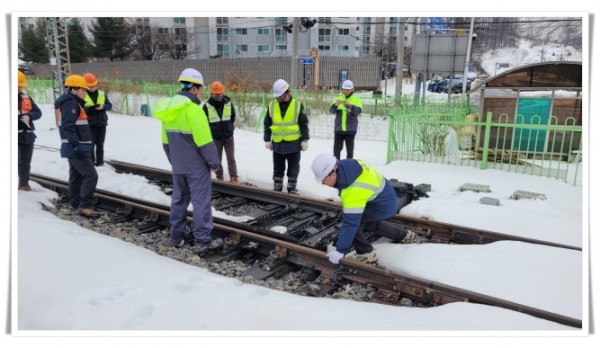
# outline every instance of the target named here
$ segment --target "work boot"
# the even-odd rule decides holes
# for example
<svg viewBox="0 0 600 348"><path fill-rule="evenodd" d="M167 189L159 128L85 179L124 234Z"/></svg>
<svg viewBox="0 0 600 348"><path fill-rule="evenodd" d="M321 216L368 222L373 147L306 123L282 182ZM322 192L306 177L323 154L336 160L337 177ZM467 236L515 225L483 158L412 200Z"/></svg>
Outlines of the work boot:
<svg viewBox="0 0 600 348"><path fill-rule="evenodd" d="M160 244L165 247L170 247L175 248L177 249L182 247L185 243L184 239L175 240L173 239L169 239L161 242Z"/></svg>
<svg viewBox="0 0 600 348"><path fill-rule="evenodd" d="M24 185L26 186L21 186L17 189L19 190L24 191L32 191L32 188L28 185Z"/></svg>
<svg viewBox="0 0 600 348"><path fill-rule="evenodd" d="M214 239L210 242L205 242L195 241L195 243L192 249L195 253L202 253L207 251L216 249L223 246L224 243L222 238L218 238Z"/></svg>
<svg viewBox="0 0 600 348"><path fill-rule="evenodd" d="M378 258L375 252L375 250L372 250L371 252L363 254L350 254L346 256L357 261L372 264L372 263L376 263L378 260Z"/></svg>
<svg viewBox="0 0 600 348"><path fill-rule="evenodd" d="M279 191L281 192L283 188L283 178L281 177L273 177L274 183L274 189L275 191Z"/></svg>
<svg viewBox="0 0 600 348"><path fill-rule="evenodd" d="M236 176L234 176L230 178L230 183L238 184L239 182L238 177Z"/></svg>
<svg viewBox="0 0 600 348"><path fill-rule="evenodd" d="M218 175L217 174L216 179L220 181L224 181L224 179L223 175Z"/></svg>
<svg viewBox="0 0 600 348"><path fill-rule="evenodd" d="M297 180L297 178L294 178L288 177L287 189L288 193L293 194L298 194L298 192L296 188Z"/></svg>
<svg viewBox="0 0 600 348"><path fill-rule="evenodd" d="M90 219L96 219L100 217L100 213L94 211L90 208L81 208L77 210L77 213L81 216L86 217Z"/></svg>

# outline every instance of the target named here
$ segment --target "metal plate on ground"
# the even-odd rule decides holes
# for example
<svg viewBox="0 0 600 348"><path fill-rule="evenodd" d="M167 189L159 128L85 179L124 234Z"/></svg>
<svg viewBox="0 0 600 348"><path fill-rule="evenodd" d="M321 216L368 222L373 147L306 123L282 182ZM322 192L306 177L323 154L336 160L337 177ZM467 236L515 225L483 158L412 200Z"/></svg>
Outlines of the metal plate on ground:
<svg viewBox="0 0 600 348"><path fill-rule="evenodd" d="M483 192L491 192L490 187L490 185L477 184L471 183L465 183L459 187L459 191L462 192L466 190L468 191Z"/></svg>

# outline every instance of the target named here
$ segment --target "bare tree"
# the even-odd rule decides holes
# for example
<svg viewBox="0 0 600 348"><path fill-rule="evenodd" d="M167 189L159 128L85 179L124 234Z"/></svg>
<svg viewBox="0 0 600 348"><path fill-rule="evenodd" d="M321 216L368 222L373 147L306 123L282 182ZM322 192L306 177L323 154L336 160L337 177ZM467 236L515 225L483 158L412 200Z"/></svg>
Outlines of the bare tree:
<svg viewBox="0 0 600 348"><path fill-rule="evenodd" d="M140 23L136 23L131 26L132 34L132 47L134 51L135 56L140 58L144 60L153 60L158 53L158 41L156 38L158 34L157 33L158 28L147 25L147 23L142 22Z"/></svg>
<svg viewBox="0 0 600 348"><path fill-rule="evenodd" d="M166 56L172 59L177 60L181 60L186 59L187 55L187 43L188 37L186 28L182 27L183 28L173 28L173 31L165 33L164 32L157 35L158 47L162 56Z"/></svg>

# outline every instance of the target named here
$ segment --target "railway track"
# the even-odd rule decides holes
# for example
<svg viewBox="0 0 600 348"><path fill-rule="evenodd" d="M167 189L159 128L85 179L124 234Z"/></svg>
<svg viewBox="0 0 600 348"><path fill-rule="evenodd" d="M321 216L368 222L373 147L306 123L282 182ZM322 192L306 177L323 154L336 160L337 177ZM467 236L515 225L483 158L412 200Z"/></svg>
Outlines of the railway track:
<svg viewBox="0 0 600 348"><path fill-rule="evenodd" d="M317 219L324 219L327 226L333 226L326 221L338 220L341 215L341 207L339 203L255 188L251 186L232 184L225 182L213 180L213 205L218 211L229 204L233 206L246 204L251 201L263 206L270 205L266 210L271 209L270 215L261 210L253 212L256 221L253 226L267 227L278 225L285 226L295 220L296 222L287 234L300 234L299 230L303 228L304 232L319 236L323 236L322 229L317 231L319 224L306 220ZM411 230L430 242L450 244L487 244L498 241L517 241L581 251L581 247L573 246L472 228L399 214L389 221ZM134 174L146 177L149 181L169 190L172 185L172 173L168 171L119 161L111 160L105 162L112 166L118 172ZM297 216L298 209L315 213L304 216ZM308 245L316 246L315 238L305 240ZM303 227L312 226L310 230ZM330 230L329 234L337 232Z"/></svg>
<svg viewBox="0 0 600 348"><path fill-rule="evenodd" d="M317 200L249 187L224 183L214 183L213 201L226 206L225 210L237 209L252 218L246 223L215 218L214 234L224 238L226 243L222 250L200 255L207 264L226 263L237 259L249 266L237 274L241 277L262 280L281 278L286 274L296 273L294 293L310 296L330 296L351 283L369 289L370 295L364 296L363 300L394 305L436 306L460 301L501 307L573 327L582 328L581 320L501 299L412 276L394 274L387 269L358 262L351 259L342 259L340 266L330 264L323 248L335 235L339 206L331 202ZM182 261L197 260L185 247L177 253L160 247L158 241L168 237L169 207L98 189L95 194L96 208L103 212L103 218L96 222L99 229L133 220L137 227L128 230L124 239L146 247L159 253ZM32 173L31 179L45 187L64 195L69 191L66 182ZM288 233L282 234L271 231L270 226L288 222ZM408 223L400 216L399 223ZM157 171L165 177L167 172ZM193 219L189 214L188 223ZM115 168L120 171L126 167ZM139 166L131 171L140 170ZM51 211L55 208L45 207Z"/></svg>

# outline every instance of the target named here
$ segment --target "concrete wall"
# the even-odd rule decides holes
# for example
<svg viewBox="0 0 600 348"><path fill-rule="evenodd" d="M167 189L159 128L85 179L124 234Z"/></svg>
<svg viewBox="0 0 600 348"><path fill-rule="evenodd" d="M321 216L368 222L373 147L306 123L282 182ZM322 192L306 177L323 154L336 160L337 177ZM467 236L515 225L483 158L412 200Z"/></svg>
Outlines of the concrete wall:
<svg viewBox="0 0 600 348"><path fill-rule="evenodd" d="M216 80L226 81L226 73L240 73L251 76L256 79L258 84L265 85L271 85L275 80L282 78L289 82L291 81L291 61L289 57L270 57L265 58L231 59L226 58L214 59L182 60L138 61L120 61L71 64L72 73L81 74L92 72L100 79L111 79L134 80L153 82L176 82L180 72L184 69L190 67L197 69L203 74L206 84ZM352 80L357 88L376 89L380 84L381 57L321 57L318 65L319 71L319 88L337 88L340 82L339 78L340 70L348 70L348 78ZM317 64L311 64L304 66L298 63L297 79L299 86L313 87L315 79L313 78ZM34 76L46 78L51 78L51 68L49 64L43 65L33 65Z"/></svg>

